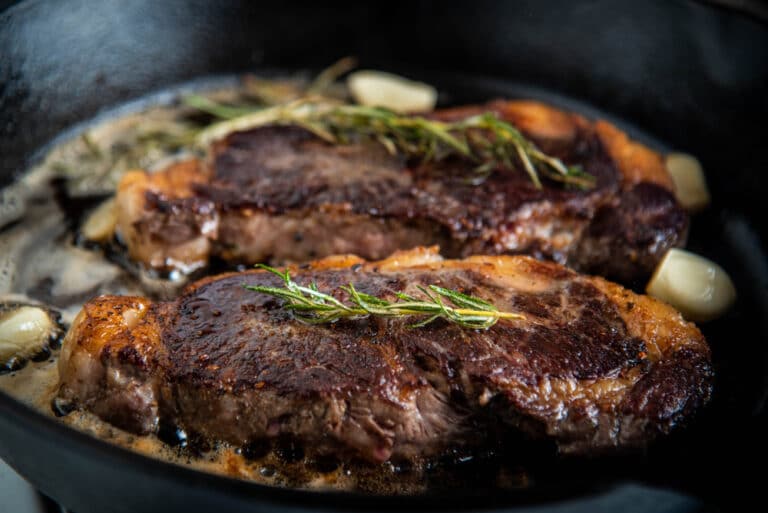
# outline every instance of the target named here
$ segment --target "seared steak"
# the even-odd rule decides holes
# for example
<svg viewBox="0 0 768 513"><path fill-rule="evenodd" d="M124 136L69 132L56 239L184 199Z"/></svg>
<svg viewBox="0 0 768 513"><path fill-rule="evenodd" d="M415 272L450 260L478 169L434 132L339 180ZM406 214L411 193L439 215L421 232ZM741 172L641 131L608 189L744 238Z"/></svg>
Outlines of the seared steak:
<svg viewBox="0 0 768 513"><path fill-rule="evenodd" d="M437 244L447 257L463 257L474 254L526 253L627 282L647 276L667 249L685 242L688 218L673 196L671 181L659 155L634 142L607 122L595 122L533 102L498 101L487 105L440 111L433 116L450 120L490 110L518 126L544 150L570 164L579 164L597 179L596 187L587 191L570 189L546 180L543 190L536 189L522 169L497 170L480 184L471 183L476 164L459 158L421 164L387 152L376 142L332 146L299 127L269 126L232 134L212 146L210 162L186 161L153 175L140 171L127 174L118 187L119 233L132 258L154 269L194 269L206 265L211 255L233 262L301 262L333 254L352 253L368 259L382 259L398 249Z"/></svg>
<svg viewBox="0 0 768 513"><path fill-rule="evenodd" d="M562 266L522 256L474 257L463 260L442 260L434 250L418 249L370 264L356 257L331 257L294 270L294 279L301 283L316 282L322 291L352 282L361 291L390 299L401 290L418 296L417 285L438 284L492 301L499 309L523 313L525 320L500 321L488 330L470 330L439 320L420 328L410 328L413 318L369 318L310 326L292 318L277 299L244 289L243 284L281 285L274 275L260 271L225 274L194 283L175 301L154 303L141 297L99 297L86 304L66 337L60 360L60 399L86 409L122 428L140 434L155 433L162 421L206 438L240 444L289 435L310 453L360 457L378 463L392 458L418 461L456 446L481 442L488 433L517 434L552 440L566 453L589 453L643 445L690 417L709 398L712 378L708 346L698 329L667 305L599 278L581 276Z"/></svg>

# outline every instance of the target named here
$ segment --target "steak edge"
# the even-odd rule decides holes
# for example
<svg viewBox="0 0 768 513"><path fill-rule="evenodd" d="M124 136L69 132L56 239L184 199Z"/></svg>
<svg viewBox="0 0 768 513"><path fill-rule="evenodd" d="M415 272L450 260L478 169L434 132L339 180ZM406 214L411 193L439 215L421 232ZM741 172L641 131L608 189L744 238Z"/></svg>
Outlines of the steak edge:
<svg viewBox="0 0 768 513"><path fill-rule="evenodd" d="M453 447L482 442L487 433L553 440L562 452L585 454L643 446L689 419L709 398L712 382L709 348L700 331L668 305L599 278L582 276L560 265L521 256L487 256L444 261L435 249L418 248L375 263L351 256L331 257L292 270L296 282L316 282L322 291L352 282L359 291L392 299L400 291L417 294L416 285L439 284L492 301L499 309L524 314L525 320L500 321L488 330L467 330L440 320L418 329L407 327L413 320L371 318L311 326L293 319L276 299L244 289L243 284L280 285L276 276L259 270L227 274L196 281L175 301L157 303L141 297L102 296L87 302L66 336L59 363L60 379L59 398L135 434L156 433L161 424L174 425L207 439L239 445L289 435L309 452L379 462L393 459L422 461Z"/></svg>

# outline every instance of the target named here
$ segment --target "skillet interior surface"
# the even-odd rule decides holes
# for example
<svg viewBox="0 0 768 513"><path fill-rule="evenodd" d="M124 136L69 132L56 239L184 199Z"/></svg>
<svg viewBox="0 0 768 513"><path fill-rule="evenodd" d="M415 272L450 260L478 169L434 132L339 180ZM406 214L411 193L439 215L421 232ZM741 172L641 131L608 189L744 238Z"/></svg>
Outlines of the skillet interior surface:
<svg viewBox="0 0 768 513"><path fill-rule="evenodd" d="M39 488L77 511L206 511L218 506L230 509L418 509L509 508L544 503L594 510L655 509L638 496L661 501L672 509L691 509L690 502L623 483L675 489L719 505L751 495L759 475L749 476L749 461L761 462L765 455L766 395L768 388L768 263L764 252L768 163L761 134L768 109L764 96L768 75L768 32L763 25L739 15L695 4L650 2L642 7L589 1L576 8L567 2L519 3L513 7L481 2L470 9L423 2L415 5L394 3L368 8L339 2L333 10L302 2L287 2L278 9L227 2L211 5L171 2L98 3L72 2L27 2L7 10L0 19L0 83L1 177L4 184L32 161L44 144L66 128L114 105L198 76L268 68L297 69L320 67L342 55L357 54L365 66L400 71L438 85L448 103L463 103L499 96L534 97L593 116L600 113L654 147L692 152L703 160L715 201L711 207L694 219L689 247L721 263L732 275L740 295L735 309L725 317L702 327L713 349L717 378L714 399L692 426L655 446L647 455L589 461L570 460L546 466L546 479L528 491L479 496L466 489L451 497L380 498L271 489L174 467L124 451L74 432L0 394L0 455ZM410 9L408 18L396 15L397 10Z"/></svg>

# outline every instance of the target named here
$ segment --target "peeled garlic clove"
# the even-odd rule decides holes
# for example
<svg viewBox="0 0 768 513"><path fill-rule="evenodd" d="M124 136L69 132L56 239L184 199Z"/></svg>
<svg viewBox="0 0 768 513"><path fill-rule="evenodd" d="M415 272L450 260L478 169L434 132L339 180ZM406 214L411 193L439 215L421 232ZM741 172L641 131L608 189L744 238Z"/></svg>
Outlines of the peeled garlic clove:
<svg viewBox="0 0 768 513"><path fill-rule="evenodd" d="M0 313L0 368L7 368L47 350L50 342L61 336L61 329L57 321L52 317L50 312L43 308L32 306L17 306Z"/></svg>
<svg viewBox="0 0 768 513"><path fill-rule="evenodd" d="M721 316L735 301L736 293L732 280L719 265L701 256L679 249L670 249L656 269L646 289L648 294L668 303L679 310L686 319L693 321L706 321Z"/></svg>
<svg viewBox="0 0 768 513"><path fill-rule="evenodd" d="M671 153L666 156L666 165L675 187L675 194L680 204L686 209L690 211L697 211L702 209L708 205L710 201L710 196L702 167L699 161L691 155L683 153Z"/></svg>
<svg viewBox="0 0 768 513"><path fill-rule="evenodd" d="M81 234L88 240L96 242L102 242L106 241L112 237L114 233L117 221L117 213L115 207L115 200L112 198L105 201L92 211L81 227Z"/></svg>
<svg viewBox="0 0 768 513"><path fill-rule="evenodd" d="M353 97L357 103L368 106L383 107L400 113L421 112L428 112L434 109L437 99L437 92L435 88L427 84L409 80L393 74L376 71L365 70L354 72L347 77L347 85Z"/></svg>

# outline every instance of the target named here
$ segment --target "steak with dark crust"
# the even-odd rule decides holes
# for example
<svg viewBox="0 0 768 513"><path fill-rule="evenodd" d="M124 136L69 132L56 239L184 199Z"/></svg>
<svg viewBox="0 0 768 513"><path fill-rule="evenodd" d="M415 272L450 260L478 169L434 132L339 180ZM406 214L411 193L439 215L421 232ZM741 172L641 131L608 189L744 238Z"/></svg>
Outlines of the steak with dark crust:
<svg viewBox="0 0 768 513"><path fill-rule="evenodd" d="M185 161L152 175L139 171L127 174L119 184L117 199L119 216L118 233L127 246L131 257L151 268L191 270L206 265L211 255L234 263L275 262L301 262L333 254L353 253L368 259L383 259L394 251L422 245L439 245L446 256L457 258L477 254L526 253L627 282L647 277L668 248L684 244L689 220L674 198L672 183L659 155L634 141L605 121L594 122L535 102L499 101L483 105L438 111L431 116L450 121L489 110L518 126L545 151L569 164L578 164L596 179L595 188L579 191L545 179L543 189L537 189L522 169L498 169L476 184L476 163L458 158L422 163L389 153L376 141L333 146L299 127L269 126L231 134L211 147L209 162ZM174 212L179 220L169 223L168 212Z"/></svg>
<svg viewBox="0 0 768 513"><path fill-rule="evenodd" d="M163 422L209 439L239 445L288 435L310 453L363 458L377 463L391 459L420 461L457 446L481 442L488 433L524 434L554 441L564 453L589 453L642 446L689 418L709 398L712 381L709 349L700 331L669 306L598 278L582 276L561 266L521 256L479 257L444 262L434 250L419 249L397 254L384 261L368 263L356 257L331 257L293 271L298 283L315 282L324 291L352 282L358 290L392 300L396 291L417 294L416 285L437 284L492 301L499 309L524 314L525 320L500 321L488 330L470 330L439 320L419 329L409 328L414 318L370 318L310 326L292 318L277 299L244 289L243 284L281 284L274 275L257 270L211 277L189 286L177 300L155 303L140 297L99 297L86 304L66 337L60 360L60 397L122 428L140 434L154 433Z"/></svg>

